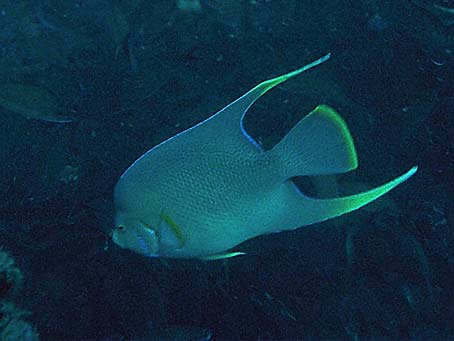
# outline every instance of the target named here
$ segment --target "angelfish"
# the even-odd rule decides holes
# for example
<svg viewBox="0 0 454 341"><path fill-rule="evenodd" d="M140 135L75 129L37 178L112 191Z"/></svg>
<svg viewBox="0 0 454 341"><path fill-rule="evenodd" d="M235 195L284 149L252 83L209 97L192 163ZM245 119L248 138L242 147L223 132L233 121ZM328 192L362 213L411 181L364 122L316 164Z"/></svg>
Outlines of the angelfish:
<svg viewBox="0 0 454 341"><path fill-rule="evenodd" d="M329 59L329 54L295 71L263 82L209 118L155 146L134 162L119 179L114 192L115 211L115 227L112 234L113 241L121 247L151 257L218 259L244 254L240 251L232 252L232 248L249 239L260 235L294 229L333 218L360 208L383 195L413 175L417 169L416 165L402 175L374 189L354 195L329 199L311 198L302 193L291 180L295 176L345 173L358 167L357 157L352 138L344 120L331 108L325 105L320 105L298 122L278 144L266 152L243 128L243 118L250 106L262 95L279 84Z"/></svg>

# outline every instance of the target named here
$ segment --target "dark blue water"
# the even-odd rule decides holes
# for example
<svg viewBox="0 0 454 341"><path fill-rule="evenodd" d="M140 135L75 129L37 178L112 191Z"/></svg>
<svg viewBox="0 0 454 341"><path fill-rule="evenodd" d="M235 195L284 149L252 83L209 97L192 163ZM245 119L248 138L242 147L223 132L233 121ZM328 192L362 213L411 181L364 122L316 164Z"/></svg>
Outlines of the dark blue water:
<svg viewBox="0 0 454 341"><path fill-rule="evenodd" d="M454 111L454 29L438 6L450 7L441 1L310 0L258 1L82 0L5 0L0 3L0 90L19 84L28 86L8 100L26 108L23 113L5 104L4 89L0 95L0 245L4 252L0 252L0 340L42 339L47 340L128 340L189 340L390 339L437 340L454 338L454 231L453 227ZM383 183L417 163L421 167L415 176L372 205L341 218L288 232L258 237L238 247L248 255L220 261L149 259L117 247L107 235L113 227L113 188L125 168L151 147L213 114L263 80L295 69L331 51L332 57L326 64L274 89L249 110L244 128L267 149L273 146L302 117L320 103L331 105L345 118L355 140L360 163L357 171L336 177L296 180L313 195L324 195L329 182L331 192L349 194ZM71 123L55 123L61 113L71 117Z"/></svg>

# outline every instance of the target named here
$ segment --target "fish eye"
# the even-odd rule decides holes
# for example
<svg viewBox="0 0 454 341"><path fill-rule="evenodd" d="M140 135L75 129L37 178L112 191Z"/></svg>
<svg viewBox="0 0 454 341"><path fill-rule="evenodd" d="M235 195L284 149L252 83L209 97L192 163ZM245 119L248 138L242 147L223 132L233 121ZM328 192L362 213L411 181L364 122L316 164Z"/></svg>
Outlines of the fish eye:
<svg viewBox="0 0 454 341"><path fill-rule="evenodd" d="M119 231L121 231L125 230L125 227L123 225L119 225L118 228Z"/></svg>

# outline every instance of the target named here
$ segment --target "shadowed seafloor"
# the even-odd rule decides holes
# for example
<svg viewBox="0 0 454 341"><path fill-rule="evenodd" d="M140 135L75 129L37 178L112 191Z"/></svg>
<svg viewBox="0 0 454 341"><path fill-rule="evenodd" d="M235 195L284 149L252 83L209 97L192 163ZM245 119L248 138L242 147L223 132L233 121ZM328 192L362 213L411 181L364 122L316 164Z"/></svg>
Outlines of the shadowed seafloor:
<svg viewBox="0 0 454 341"><path fill-rule="evenodd" d="M374 338L432 340L454 338L454 277L453 186L454 42L453 7L440 0L331 0L327 1L169 0L1 0L0 11L0 247L0 340L37 339L49 340L78 339L214 339L310 339L333 338L358 340ZM148 259L116 247L106 235L113 226L112 192L118 178L129 165L151 147L211 115L261 81L302 66L330 51L332 60L277 87L250 109L244 126L265 149L274 145L296 122L319 103L331 104L346 120L354 138L361 163L357 171L336 177L299 179L301 186L314 196L354 193L384 182L415 163L421 167L416 176L380 200L345 217L290 232L259 237L241 245L247 256L218 261Z"/></svg>

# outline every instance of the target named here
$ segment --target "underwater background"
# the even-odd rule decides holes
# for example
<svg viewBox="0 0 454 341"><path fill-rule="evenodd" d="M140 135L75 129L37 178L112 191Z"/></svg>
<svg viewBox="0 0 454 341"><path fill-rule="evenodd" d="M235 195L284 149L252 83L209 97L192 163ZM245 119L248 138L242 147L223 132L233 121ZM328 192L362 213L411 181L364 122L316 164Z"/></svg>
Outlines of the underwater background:
<svg viewBox="0 0 454 341"><path fill-rule="evenodd" d="M389 339L438 340L454 339L454 117L454 3L446 0L0 0L0 340L163 340L190 340ZM245 129L265 148L270 148L300 119L321 102L334 107L347 121L356 144L360 162L358 170L344 175L299 179L311 195L328 196L352 193L378 185L418 163L420 171L409 181L367 207L333 220L289 232L258 237L240 246L248 255L219 261L152 259L118 248L107 236L113 225L112 191L119 177L134 160L155 145L208 117L263 80L291 71L330 52L331 60L277 87L257 102L246 115Z"/></svg>

